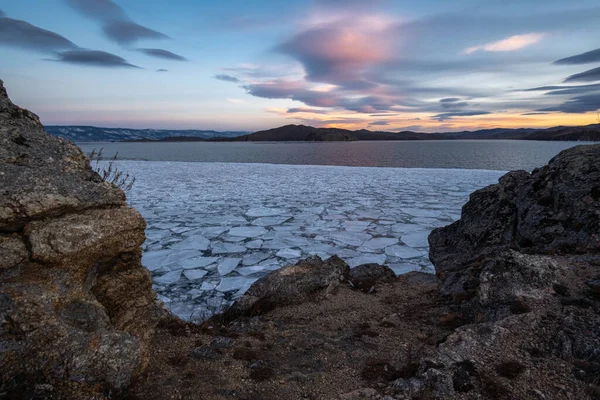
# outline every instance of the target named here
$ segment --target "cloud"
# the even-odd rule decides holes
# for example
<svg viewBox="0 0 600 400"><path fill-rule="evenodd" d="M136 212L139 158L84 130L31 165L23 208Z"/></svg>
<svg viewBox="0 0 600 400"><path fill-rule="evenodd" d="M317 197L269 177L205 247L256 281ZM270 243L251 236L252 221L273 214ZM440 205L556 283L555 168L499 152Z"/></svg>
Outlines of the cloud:
<svg viewBox="0 0 600 400"><path fill-rule="evenodd" d="M240 83L241 81L236 77L231 75L223 74L217 74L219 75L215 75L214 78L222 81L236 83Z"/></svg>
<svg viewBox="0 0 600 400"><path fill-rule="evenodd" d="M120 6L110 0L65 0L72 8L89 18L101 23L105 34L109 39L121 45L128 45L144 39L166 39L169 37L164 34L138 24L131 20Z"/></svg>
<svg viewBox="0 0 600 400"><path fill-rule="evenodd" d="M562 95L583 94L591 92L600 91L600 84L590 84L586 85L559 86L544 86L523 90L527 92L536 91L547 91L546 95Z"/></svg>
<svg viewBox="0 0 600 400"><path fill-rule="evenodd" d="M137 68L141 68L127 62L126 60L113 54L101 51L89 50L71 50L57 53L58 59L52 60L66 63L99 67L116 67Z"/></svg>
<svg viewBox="0 0 600 400"><path fill-rule="evenodd" d="M178 61L187 61L187 59L179 55L166 50L160 49L144 48L140 48L136 50L150 56L163 59Z"/></svg>
<svg viewBox="0 0 600 400"><path fill-rule="evenodd" d="M328 111L311 108L299 107L297 107L293 108L289 108L286 112L290 114L297 113L301 113L322 114L327 114L327 112Z"/></svg>
<svg viewBox="0 0 600 400"><path fill-rule="evenodd" d="M532 45L536 44L545 38L547 34L541 33L529 33L527 34L517 35L498 41L472 47L466 48L463 52L463 54L471 54L479 51L496 52L507 52L519 50Z"/></svg>
<svg viewBox="0 0 600 400"><path fill-rule="evenodd" d="M560 105L546 108L538 110L536 111L543 112L552 112L575 113L584 113L598 110L600 103L600 93L593 94L577 96L567 101Z"/></svg>
<svg viewBox="0 0 600 400"><path fill-rule="evenodd" d="M468 107L469 103L465 101L460 101L463 99L459 98L445 98L440 100L440 104L442 108L447 109L458 109Z"/></svg>
<svg viewBox="0 0 600 400"><path fill-rule="evenodd" d="M565 58L555 61L554 64L559 65L576 65L596 62L600 62L600 49L597 49L570 57Z"/></svg>
<svg viewBox="0 0 600 400"><path fill-rule="evenodd" d="M378 120L380 121L376 121L369 123L369 126L386 126L390 124L390 122L385 120Z"/></svg>
<svg viewBox="0 0 600 400"><path fill-rule="evenodd" d="M581 73L572 75L565 79L565 82L582 81L599 81L600 79L600 67L598 68L592 69Z"/></svg>
<svg viewBox="0 0 600 400"><path fill-rule="evenodd" d="M67 4L82 14L93 19L109 22L116 19L127 19L127 16L122 8L112 1L108 0L66 0Z"/></svg>
<svg viewBox="0 0 600 400"><path fill-rule="evenodd" d="M441 122L449 120L455 117L466 117L484 115L491 114L490 112L486 111L467 111L463 112L451 112L439 114L431 118L440 122Z"/></svg>
<svg viewBox="0 0 600 400"><path fill-rule="evenodd" d="M143 39L167 39L168 36L133 22L127 21L115 21L104 26L103 29L107 37L112 40L121 45L128 45Z"/></svg>
<svg viewBox="0 0 600 400"><path fill-rule="evenodd" d="M311 27L295 35L277 47L277 51L290 56L302 64L307 74L306 79L310 81L343 85L350 89L365 89L375 85L364 78L364 74L369 68L392 58L390 31L392 24L385 18L356 16L352 19L344 19Z"/></svg>
<svg viewBox="0 0 600 400"><path fill-rule="evenodd" d="M48 53L52 53L57 51L78 48L75 44L59 34L43 29L23 21L10 18L2 17L0 20L0 45L3 45Z"/></svg>
<svg viewBox="0 0 600 400"><path fill-rule="evenodd" d="M6 15L0 8L0 17L5 17Z"/></svg>
<svg viewBox="0 0 600 400"><path fill-rule="evenodd" d="M157 69L156 72L162 72L160 73L167 72L169 71L166 69Z"/></svg>

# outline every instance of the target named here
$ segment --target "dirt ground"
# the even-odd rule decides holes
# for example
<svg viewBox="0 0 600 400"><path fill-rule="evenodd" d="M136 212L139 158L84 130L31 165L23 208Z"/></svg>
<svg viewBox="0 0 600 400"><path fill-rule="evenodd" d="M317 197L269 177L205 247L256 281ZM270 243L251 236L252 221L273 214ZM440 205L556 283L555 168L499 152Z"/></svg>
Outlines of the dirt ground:
<svg viewBox="0 0 600 400"><path fill-rule="evenodd" d="M174 323L162 325L150 350L151 362L144 376L132 385L124 399L237 399L260 400L307 399L338 399L341 395L363 388L372 388L385 395L391 381L414 374L418 359L434 349L435 345L446 337L460 321L449 310L438 294L435 277L423 274L409 274L391 283L379 285L374 293L364 293L353 290L348 286L341 286L323 298L308 303L276 309L262 316L239 319L227 325L214 320L197 327Z"/></svg>

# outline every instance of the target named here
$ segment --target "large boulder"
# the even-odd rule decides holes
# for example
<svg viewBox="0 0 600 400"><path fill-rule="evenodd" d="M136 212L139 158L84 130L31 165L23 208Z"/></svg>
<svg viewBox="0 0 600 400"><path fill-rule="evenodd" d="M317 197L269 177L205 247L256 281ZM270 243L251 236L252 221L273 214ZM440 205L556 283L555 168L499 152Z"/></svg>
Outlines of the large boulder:
<svg viewBox="0 0 600 400"><path fill-rule="evenodd" d="M141 245L145 239L145 222L137 211L127 206L123 191L111 184L105 182L90 168L89 161L79 148L70 142L52 137L45 132L37 116L12 104L0 80L0 367L2 382L0 392L11 398L30 398L41 395L56 398L84 398L120 390L142 371L148 359L146 349L161 309L157 306L149 272L141 266Z"/></svg>
<svg viewBox="0 0 600 400"><path fill-rule="evenodd" d="M247 292L226 310L224 314L224 319L231 319L241 316L246 316L260 314L281 306L303 303L324 289L333 288L341 282L346 281L350 270L349 266L336 255L324 261L318 255L300 261L296 264L287 266L272 272L258 280L249 288Z"/></svg>

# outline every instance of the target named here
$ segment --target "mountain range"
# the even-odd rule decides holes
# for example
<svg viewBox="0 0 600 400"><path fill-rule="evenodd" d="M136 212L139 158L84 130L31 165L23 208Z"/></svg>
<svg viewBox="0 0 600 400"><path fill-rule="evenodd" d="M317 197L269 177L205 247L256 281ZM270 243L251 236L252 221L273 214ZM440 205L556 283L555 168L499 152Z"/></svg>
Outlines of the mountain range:
<svg viewBox="0 0 600 400"><path fill-rule="evenodd" d="M51 134L78 142L95 141L133 141L137 142L158 141L164 142L183 141L215 141L219 142L242 141L258 142L267 141L307 141L311 142L334 141L412 140L474 140L478 139L499 140L532 140L555 141L600 141L600 124L570 127L562 126L541 129L531 128L506 129L502 128L456 132L423 133L410 131L397 132L360 130L355 131L336 128L318 128L302 125L287 125L280 127L251 133L240 131L226 131L222 132L210 130L160 130L146 129L104 128L85 126L45 126L46 131Z"/></svg>
<svg viewBox="0 0 600 400"><path fill-rule="evenodd" d="M119 141L156 141L168 138L179 138L184 137L200 139L206 139L218 137L224 138L235 137L249 134L249 132L243 131L225 131L203 130L167 130L145 129L109 128L86 126L56 126L50 125L43 128L51 135L71 140L75 142L96 142Z"/></svg>

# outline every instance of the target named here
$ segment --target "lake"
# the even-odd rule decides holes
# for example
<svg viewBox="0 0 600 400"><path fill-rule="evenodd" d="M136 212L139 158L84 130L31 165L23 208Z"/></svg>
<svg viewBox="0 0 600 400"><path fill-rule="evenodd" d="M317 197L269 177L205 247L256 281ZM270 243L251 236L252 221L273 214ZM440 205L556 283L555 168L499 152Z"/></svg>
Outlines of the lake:
<svg viewBox="0 0 600 400"><path fill-rule="evenodd" d="M493 170L513 170L522 169L530 171L545 164L553 157L561 151L579 144L590 144L586 142L560 142L493 140L453 140L449 141L380 141L334 142L317 143L313 142L241 142L217 143L195 142L157 143L79 143L80 148L89 153L94 149L104 148L104 156L112 156L118 152L119 159L126 160L209 162L285 164L296 165L322 165L378 167L426 168L482 169Z"/></svg>

